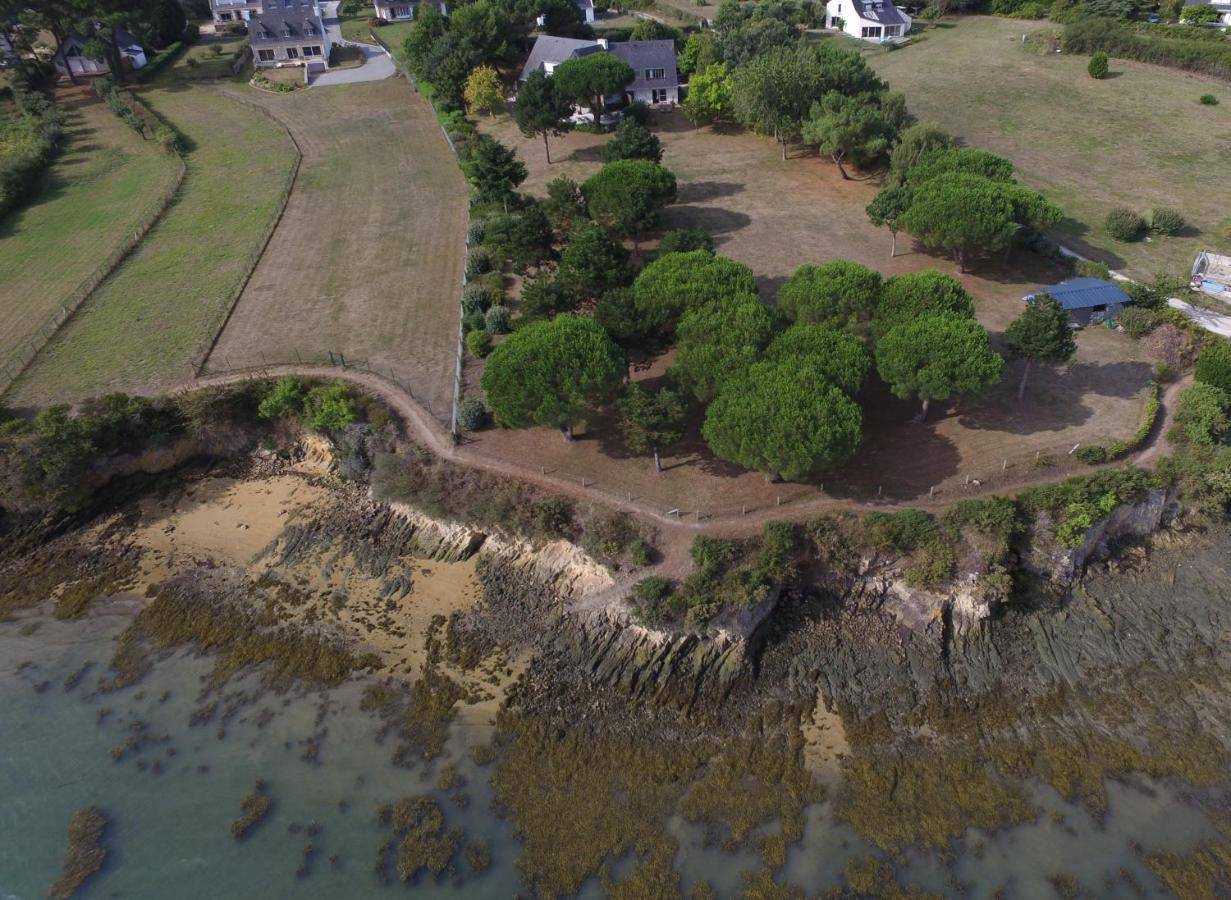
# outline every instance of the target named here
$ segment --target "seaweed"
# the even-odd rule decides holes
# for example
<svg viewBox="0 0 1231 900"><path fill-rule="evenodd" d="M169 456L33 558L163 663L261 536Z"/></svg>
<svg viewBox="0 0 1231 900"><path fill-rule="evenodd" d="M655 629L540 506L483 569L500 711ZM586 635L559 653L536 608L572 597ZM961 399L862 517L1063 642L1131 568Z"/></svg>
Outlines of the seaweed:
<svg viewBox="0 0 1231 900"><path fill-rule="evenodd" d="M48 897L66 900L74 895L90 877L102 869L108 852L101 844L108 822L104 814L92 805L77 811L71 819L69 827L69 845L60 878L49 888Z"/></svg>
<svg viewBox="0 0 1231 900"><path fill-rule="evenodd" d="M258 781L253 790L244 796L241 803L241 815L231 823L230 830L232 837L237 840L244 840L254 828L267 816L272 806L272 801L265 792L264 782Z"/></svg>

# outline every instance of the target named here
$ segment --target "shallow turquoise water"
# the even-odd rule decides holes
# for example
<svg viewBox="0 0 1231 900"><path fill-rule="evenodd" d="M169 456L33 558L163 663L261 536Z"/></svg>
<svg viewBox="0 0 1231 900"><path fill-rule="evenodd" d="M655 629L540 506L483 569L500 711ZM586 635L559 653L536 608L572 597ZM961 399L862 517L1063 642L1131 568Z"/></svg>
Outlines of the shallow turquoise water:
<svg viewBox="0 0 1231 900"><path fill-rule="evenodd" d="M360 682L322 694L284 695L266 692L222 728L218 719L197 727L189 723L209 661L180 653L160 663L141 684L118 692L89 697L111 654L113 637L127 624L133 607L118 600L76 623L41 618L37 631L23 636L21 622L0 625L0 898L41 898L60 871L69 819L77 809L95 803L109 817L107 866L82 892L83 897L169 898L363 897L405 892L406 886L379 881L372 868L387 833L374 821L377 805L425 793L436 797L449 823L491 847L492 868L476 877L458 856L459 878L437 882L422 873L412 892L425 897L507 898L523 888L515 863L519 846L510 824L493 815L488 773L475 766L455 733L443 758L411 770L391 766L392 744L377 742L378 720L359 710ZM1166 896L1135 848L1187 850L1213 834L1205 818L1185 796L1166 785L1134 779L1109 783L1109 812L1101 822L1042 786L1036 792L1040 819L990 836L973 830L956 843L953 862L942 863L934 853L908 852L899 870L903 882L951 896L961 882L970 896L988 896L1004 885L1011 897L1051 896L1050 875L1069 872L1093 895L1104 897ZM791 848L780 876L812 893L840 884L846 862L872 854L872 848L848 827L834 822L827 802L808 809L804 840ZM724 896L738 896L742 873L762 867L756 851L727 852L705 842L705 828L674 818L668 828L681 844L677 865L685 890L705 879ZM267 783L274 808L246 841L236 842L228 832L243 797L259 778ZM440 767L452 762L464 777L465 810L434 788ZM153 739L117 763L111 749L124 742L138 720ZM327 729L316 764L302 759L308 737ZM94 663L77 686L66 690L65 679L86 663ZM296 876L308 843L315 847L304 877ZM231 684L226 691L259 689L251 679ZM611 866L616 877L631 869L632 859ZM322 830L312 838L301 830L315 820ZM582 894L599 895L593 880Z"/></svg>

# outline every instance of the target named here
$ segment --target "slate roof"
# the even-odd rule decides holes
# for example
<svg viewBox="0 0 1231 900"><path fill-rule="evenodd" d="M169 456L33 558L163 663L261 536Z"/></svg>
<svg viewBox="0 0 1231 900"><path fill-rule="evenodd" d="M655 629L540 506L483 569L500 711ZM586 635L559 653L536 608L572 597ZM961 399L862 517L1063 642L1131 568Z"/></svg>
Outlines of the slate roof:
<svg viewBox="0 0 1231 900"><path fill-rule="evenodd" d="M1094 278L1076 278L1042 289L1041 293L1047 293L1053 296L1066 311L1079 310L1098 306L1124 304L1130 301L1128 295L1118 286L1112 282ZM1027 302L1032 301L1036 295L1032 294L1025 298Z"/></svg>
<svg viewBox="0 0 1231 900"><path fill-rule="evenodd" d="M544 69L545 64L552 63L557 64L568 59L602 51L602 46L595 41L551 36L541 36L537 38L520 76L518 80L525 81L532 72Z"/></svg>
<svg viewBox="0 0 1231 900"><path fill-rule="evenodd" d="M621 58L631 66L636 73L636 77L626 90L630 91L647 90L654 88L676 88L679 84L675 47L673 40L651 40L643 41L614 42L610 44L610 52ZM660 79L646 79L645 74L647 69L664 69L664 77Z"/></svg>
<svg viewBox="0 0 1231 900"><path fill-rule="evenodd" d="M251 40L255 42L269 42L292 41L304 38L321 39L324 31L323 24L313 3L302 0L270 0L263 13L251 17L248 22L248 31ZM289 37L283 35L287 29L291 32Z"/></svg>
<svg viewBox="0 0 1231 900"><path fill-rule="evenodd" d="M883 25L907 25L907 18L888 0L852 0L852 4L858 12L860 18Z"/></svg>

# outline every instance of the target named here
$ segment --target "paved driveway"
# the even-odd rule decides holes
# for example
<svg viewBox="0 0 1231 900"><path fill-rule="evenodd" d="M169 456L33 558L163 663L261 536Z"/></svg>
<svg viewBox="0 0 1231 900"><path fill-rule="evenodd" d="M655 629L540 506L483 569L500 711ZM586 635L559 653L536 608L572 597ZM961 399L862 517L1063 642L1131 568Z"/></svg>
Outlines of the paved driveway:
<svg viewBox="0 0 1231 900"><path fill-rule="evenodd" d="M392 59L381 47L343 39L338 16L339 0L332 0L321 4L323 23L328 32L331 43L358 48L363 57L363 64L357 68L334 69L314 77L310 83L311 87L384 80L396 73L396 67Z"/></svg>

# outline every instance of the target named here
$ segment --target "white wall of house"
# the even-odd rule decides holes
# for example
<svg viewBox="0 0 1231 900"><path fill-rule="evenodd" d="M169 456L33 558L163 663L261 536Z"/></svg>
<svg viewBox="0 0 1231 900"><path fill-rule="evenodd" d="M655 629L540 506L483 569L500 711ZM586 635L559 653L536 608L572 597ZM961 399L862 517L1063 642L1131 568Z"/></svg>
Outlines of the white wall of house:
<svg viewBox="0 0 1231 900"><path fill-rule="evenodd" d="M289 42L254 47L254 61L258 67L270 67L291 64L304 64L308 62L321 63L327 67L330 47L327 36L322 35L320 39L306 38L293 43Z"/></svg>
<svg viewBox="0 0 1231 900"><path fill-rule="evenodd" d="M845 33L857 39L879 42L887 38L902 37L910 31L912 19L898 7L899 12L905 20L905 24L886 25L880 22L863 18L859 13L859 7L850 0L829 0L826 6L826 26L830 28L840 28Z"/></svg>
<svg viewBox="0 0 1231 900"><path fill-rule="evenodd" d="M629 95L633 101L640 101L650 105L662 105L679 104L678 87L661 88L630 91Z"/></svg>

